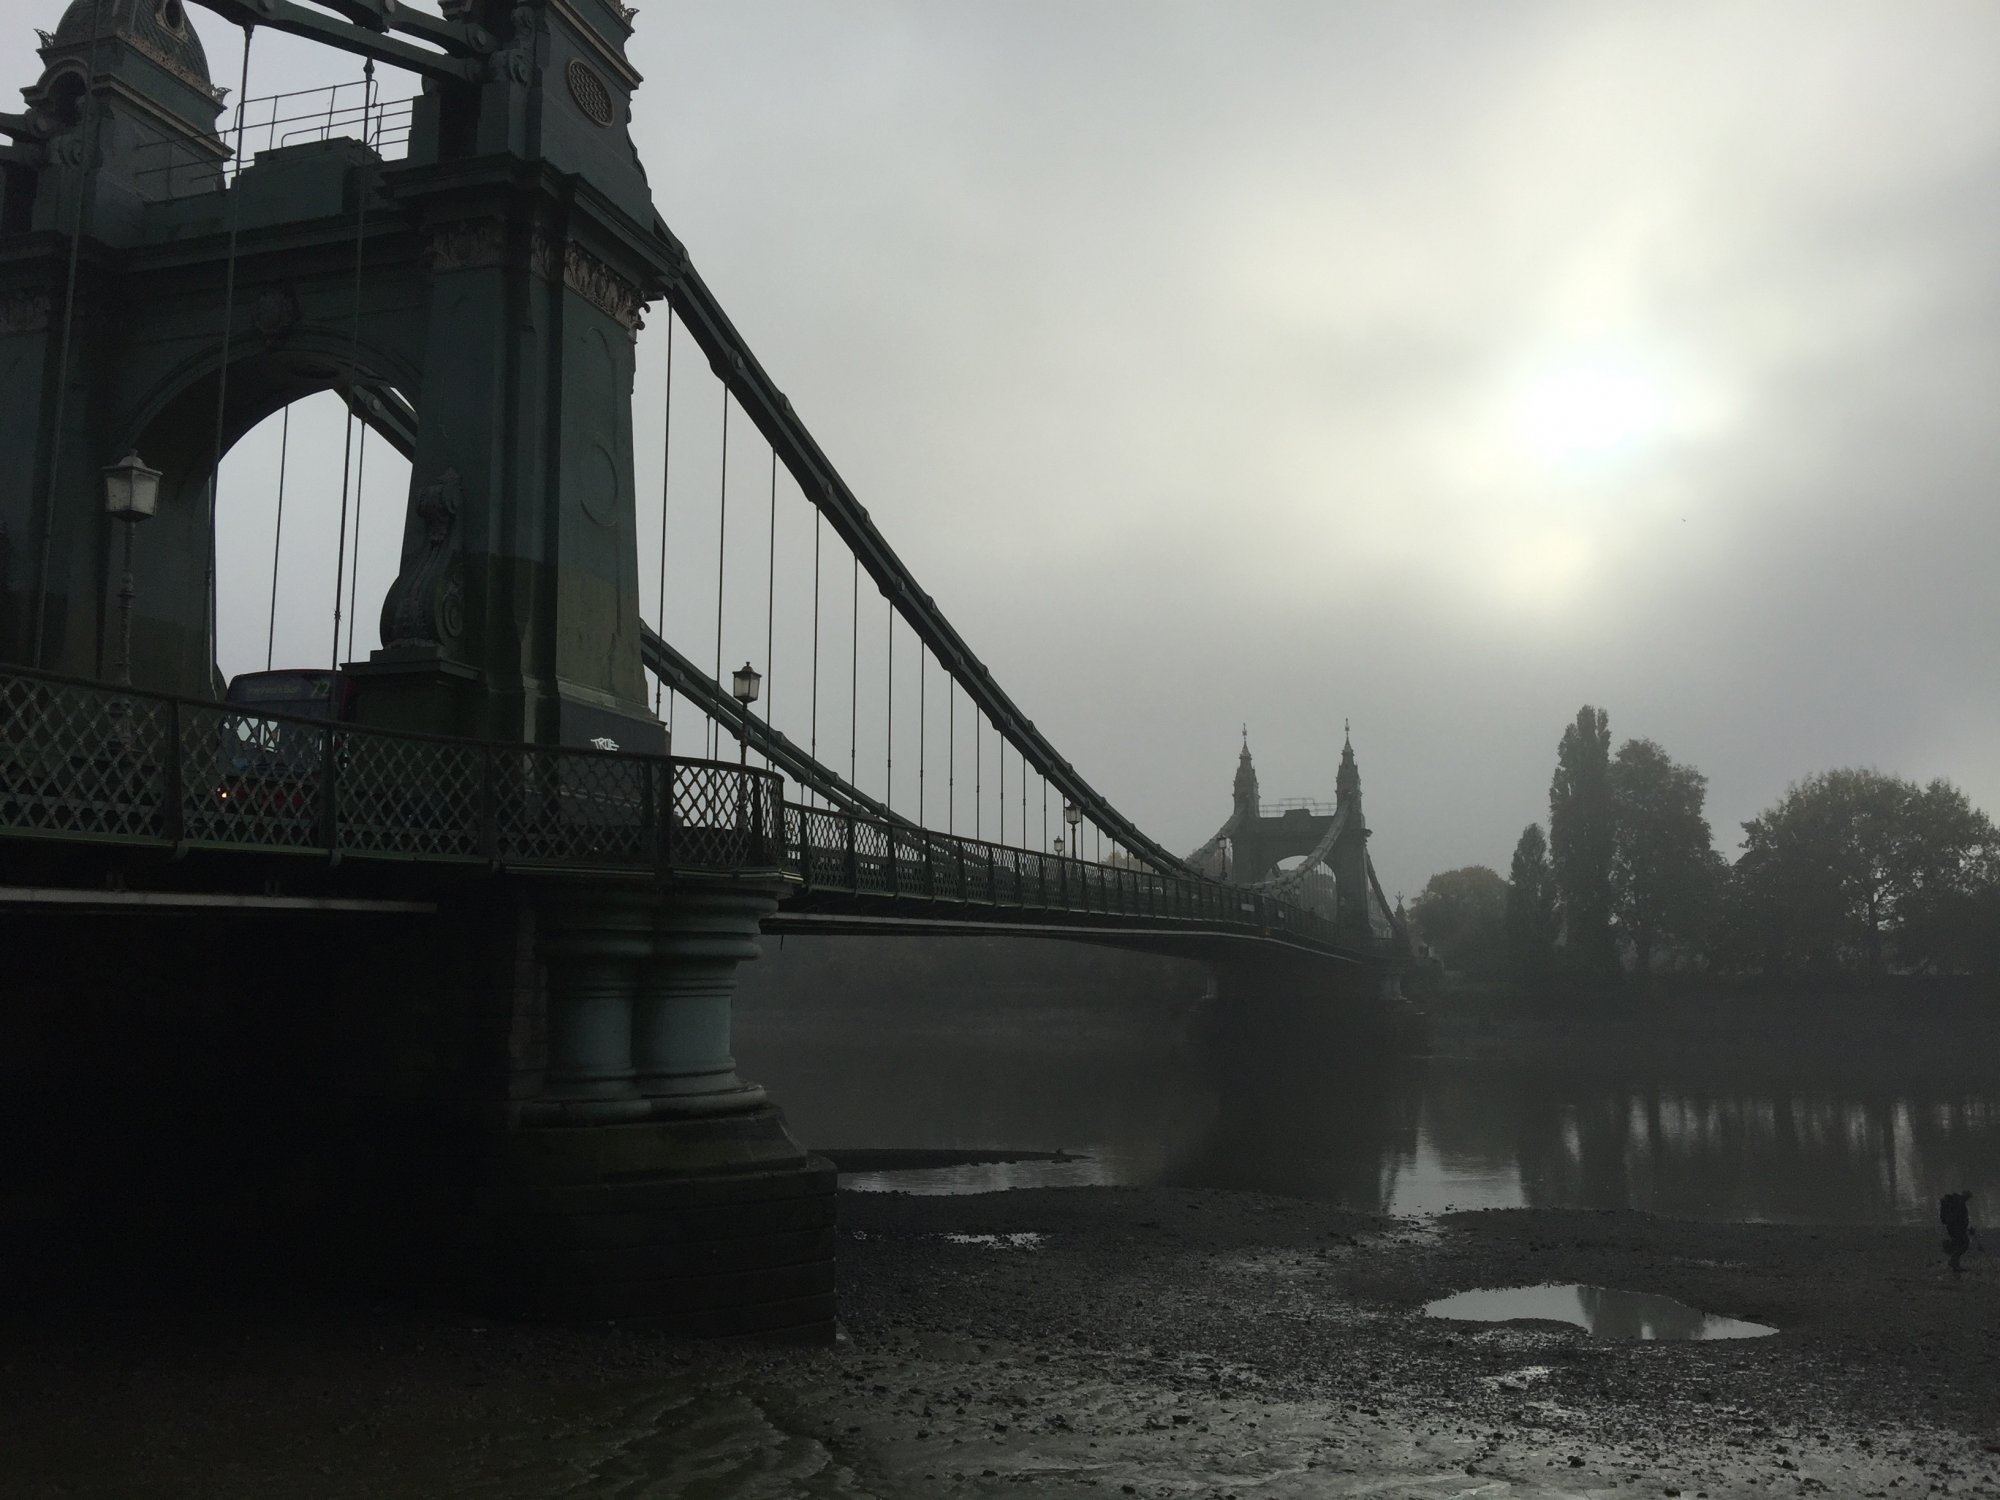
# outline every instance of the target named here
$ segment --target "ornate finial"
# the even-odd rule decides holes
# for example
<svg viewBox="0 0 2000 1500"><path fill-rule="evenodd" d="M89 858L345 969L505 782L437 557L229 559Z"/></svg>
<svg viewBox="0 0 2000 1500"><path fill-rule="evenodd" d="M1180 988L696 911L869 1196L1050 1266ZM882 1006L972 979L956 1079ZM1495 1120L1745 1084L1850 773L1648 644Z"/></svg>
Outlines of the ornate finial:
<svg viewBox="0 0 2000 1500"><path fill-rule="evenodd" d="M1243 747L1247 750L1247 720L1241 725L1241 731Z"/></svg>

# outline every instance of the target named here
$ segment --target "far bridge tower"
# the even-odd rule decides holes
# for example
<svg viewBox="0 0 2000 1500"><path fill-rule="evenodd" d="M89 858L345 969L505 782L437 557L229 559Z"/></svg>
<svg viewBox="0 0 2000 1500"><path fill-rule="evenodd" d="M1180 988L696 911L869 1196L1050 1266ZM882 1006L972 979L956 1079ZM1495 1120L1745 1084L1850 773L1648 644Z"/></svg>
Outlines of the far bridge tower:
<svg viewBox="0 0 2000 1500"><path fill-rule="evenodd" d="M1234 780L1231 817L1223 832L1231 850L1227 877L1237 884L1281 886L1305 899L1314 881L1333 880L1335 914L1342 930L1361 943L1372 940L1370 897L1371 875L1359 772L1349 732L1344 738L1332 807L1298 798L1267 806L1259 801L1259 782L1245 730ZM1302 862L1290 870L1279 869L1282 861L1296 858Z"/></svg>

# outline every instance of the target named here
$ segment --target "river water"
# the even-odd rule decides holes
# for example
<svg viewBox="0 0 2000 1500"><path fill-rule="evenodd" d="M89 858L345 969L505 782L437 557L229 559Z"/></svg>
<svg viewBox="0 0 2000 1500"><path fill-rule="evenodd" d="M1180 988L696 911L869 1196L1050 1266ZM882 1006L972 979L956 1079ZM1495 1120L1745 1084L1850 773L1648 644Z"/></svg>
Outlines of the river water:
<svg viewBox="0 0 2000 1500"><path fill-rule="evenodd" d="M814 1148L1011 1149L1076 1152L1086 1159L850 1174L853 1188L965 1193L1038 1185L1159 1184L1259 1190L1400 1215L1512 1207L1638 1209L1690 1219L1842 1223L1930 1222L1940 1193L1969 1185L1981 1206L2000 1185L2000 1086L1928 1083L1924 1070L1810 1069L1782 1060L1759 1067L1739 1057L1649 1063L1643 1048L1611 1065L1580 1066L1557 1058L1390 1058L1314 1038L1238 1036L1222 1047L1190 1027L1162 1027L1156 1014L1128 1007L1079 1025L1059 1011L969 1018L966 1026L903 1028L883 1019L853 1029L759 1024L754 1012L739 1031L739 1061L783 1103L796 1135Z"/></svg>

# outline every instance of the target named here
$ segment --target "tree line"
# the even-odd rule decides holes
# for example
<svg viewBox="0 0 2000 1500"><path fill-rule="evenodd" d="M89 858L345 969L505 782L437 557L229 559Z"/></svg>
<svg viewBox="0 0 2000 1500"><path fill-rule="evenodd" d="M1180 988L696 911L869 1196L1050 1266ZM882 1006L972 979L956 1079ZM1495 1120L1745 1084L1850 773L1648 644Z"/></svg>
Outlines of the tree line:
<svg viewBox="0 0 2000 1500"><path fill-rule="evenodd" d="M1549 820L1523 829L1506 876L1482 865L1435 874L1409 909L1414 930L1449 970L1534 984L1565 980L1597 982L1674 970L1806 978L1851 975L2000 972L2000 837L1989 819L1946 779L1922 785L1870 769L1832 769L1795 782L1775 805L1745 823L1742 853L1732 864L1715 849L1705 810L1706 777L1650 740L1629 738L1614 752L1606 710L1586 705L1562 732L1549 792Z"/></svg>

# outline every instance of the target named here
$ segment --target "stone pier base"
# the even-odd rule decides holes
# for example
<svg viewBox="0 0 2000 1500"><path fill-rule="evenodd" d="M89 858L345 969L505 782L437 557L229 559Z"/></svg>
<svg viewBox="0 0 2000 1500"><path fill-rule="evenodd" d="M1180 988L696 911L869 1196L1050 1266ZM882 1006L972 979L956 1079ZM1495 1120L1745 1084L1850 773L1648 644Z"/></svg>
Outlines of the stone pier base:
<svg viewBox="0 0 2000 1500"><path fill-rule="evenodd" d="M831 1338L835 1308L835 1171L825 1159L807 1155L790 1141L777 1108L767 1105L751 1113L701 1120L522 1130L513 1142L517 1176L507 1218L510 1233L500 1259L504 1305L529 1316L584 1319L643 1319L685 1336L779 1336L814 1341Z"/></svg>
<svg viewBox="0 0 2000 1500"><path fill-rule="evenodd" d="M750 884L667 887L653 892L561 890L536 904L549 1045L543 1089L522 1103L508 1141L494 1262L496 1301L527 1316L644 1321L682 1335L831 1340L835 1313L835 1171L797 1145L762 1089L737 1077L729 1039L736 968L758 955L758 923L776 906L775 892Z"/></svg>

